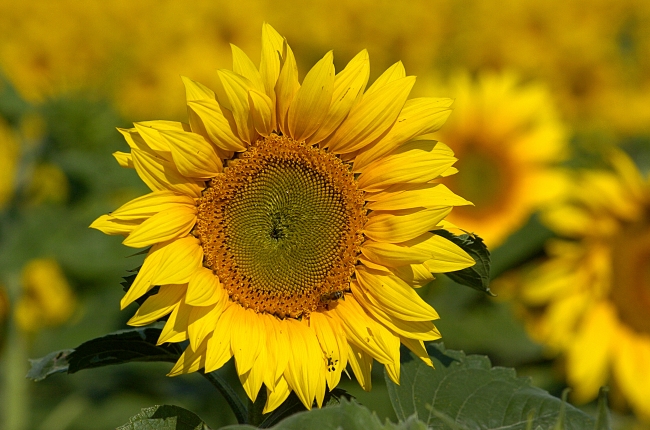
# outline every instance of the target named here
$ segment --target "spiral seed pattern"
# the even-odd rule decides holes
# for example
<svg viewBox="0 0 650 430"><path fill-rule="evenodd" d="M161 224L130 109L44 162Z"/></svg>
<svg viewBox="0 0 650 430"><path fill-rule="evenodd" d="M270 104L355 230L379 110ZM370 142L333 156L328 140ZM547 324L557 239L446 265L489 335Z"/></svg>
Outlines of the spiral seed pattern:
<svg viewBox="0 0 650 430"><path fill-rule="evenodd" d="M358 188L348 166L335 156L319 149L283 136L272 135L259 141L210 183L199 203L198 221L194 233L200 240L205 254L204 265L213 270L227 290L232 300L259 313L273 314L282 318L304 316L326 304L321 297L341 297L337 292L347 291L363 238L361 231L366 221L363 193Z"/></svg>

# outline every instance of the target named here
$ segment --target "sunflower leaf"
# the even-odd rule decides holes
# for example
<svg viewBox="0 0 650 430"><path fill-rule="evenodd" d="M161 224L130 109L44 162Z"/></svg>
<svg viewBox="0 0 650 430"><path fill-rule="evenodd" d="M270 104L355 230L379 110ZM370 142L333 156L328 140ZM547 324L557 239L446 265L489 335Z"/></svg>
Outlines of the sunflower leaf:
<svg viewBox="0 0 650 430"><path fill-rule="evenodd" d="M159 328L148 327L135 329L124 330L85 342L74 349L53 352L39 359L30 360L31 368L26 377L36 381L42 380L55 373L66 372L70 374L81 370L136 361L153 361L176 362L183 351L175 344L166 344L157 346L156 342L161 332Z"/></svg>
<svg viewBox="0 0 650 430"><path fill-rule="evenodd" d="M412 354L403 353L404 361L401 367L400 385L396 385L386 376L388 391L397 416L401 421L414 414L425 422L429 428L444 430L472 428L493 429L500 428L517 429L538 428L551 429L560 421L566 430L593 429L596 421L585 413L542 390L531 385L529 378L518 378L513 369L493 367L487 357L474 355L466 356L463 352L446 350L442 344L431 344L426 347L436 369L431 368Z"/></svg>
<svg viewBox="0 0 650 430"><path fill-rule="evenodd" d="M475 261L475 265L461 270L445 273L450 279L459 284L467 286L490 295L494 296L489 287L491 262L490 253L482 238L475 234L465 234L458 236L453 234L446 230L441 229L433 232L449 240L467 252Z"/></svg>
<svg viewBox="0 0 650 430"><path fill-rule="evenodd" d="M168 405L157 406L143 408L139 414L131 418L129 422L117 428L117 430L211 430L196 414L178 406Z"/></svg>
<svg viewBox="0 0 650 430"><path fill-rule="evenodd" d="M358 403L341 398L339 404L309 411L300 412L286 418L270 429L277 430L300 430L305 429L334 430L338 429L355 430L427 430L426 424L415 417L410 417L396 424L389 422L382 423L376 414ZM255 429L255 427L248 425L235 425L224 427L220 430L244 430Z"/></svg>

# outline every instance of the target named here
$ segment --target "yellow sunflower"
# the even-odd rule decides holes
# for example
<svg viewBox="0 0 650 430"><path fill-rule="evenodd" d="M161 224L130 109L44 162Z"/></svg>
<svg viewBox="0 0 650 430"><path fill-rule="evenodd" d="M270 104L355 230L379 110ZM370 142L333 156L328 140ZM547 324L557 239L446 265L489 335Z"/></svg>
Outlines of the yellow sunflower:
<svg viewBox="0 0 650 430"><path fill-rule="evenodd" d="M435 136L451 146L460 160L457 166L463 173L449 178L445 182L476 205L459 208L450 215L449 221L481 234L488 246L493 247L497 246L526 221L531 212L558 192L562 183L551 165L561 160L566 147L565 132L551 101L550 95L542 85L536 84L521 85L514 74L483 74L475 81L467 73L458 73L452 77L447 86L437 85L430 81L427 86L437 88L456 97L453 117Z"/></svg>
<svg viewBox="0 0 650 430"><path fill-rule="evenodd" d="M524 275L520 298L528 308L529 329L534 337L549 346L551 350L565 355L567 378L578 402L592 400L611 377L615 390L621 393L640 416L650 419L650 272L650 180L644 179L630 159L622 153L616 152L611 157L612 171L583 171L577 174L565 202L545 212L544 219L551 228L566 239L555 239L546 247L550 258Z"/></svg>
<svg viewBox="0 0 650 430"><path fill-rule="evenodd" d="M268 395L265 412L275 409L293 390L307 408L322 404L326 388L335 388L348 362L364 390L371 388L370 371L374 359L385 365L390 377L398 383L400 342L431 364L422 342L441 337L432 322L439 315L411 288L432 280L431 273L458 270L475 264L470 255L436 233L453 206L470 204L436 180L454 172L455 156L447 146L425 136L439 128L450 114L451 99L425 98L406 100L415 81L398 61L366 89L370 65L365 49L356 56L336 75L330 51L299 82L296 62L288 43L270 25L263 25L260 69L233 44L233 70L219 70L214 91L185 77L189 124L166 121L139 122L135 128L120 130L130 147L130 153L114 153L120 165L134 169L153 192L131 201L90 225L106 233L125 235L124 245L136 248L150 247L141 269L121 303L122 309L158 285L158 293L147 298L128 324L143 327L169 314L158 343L190 341L170 375L199 371L213 372L234 356L237 372L248 396L254 401L263 383Z"/></svg>

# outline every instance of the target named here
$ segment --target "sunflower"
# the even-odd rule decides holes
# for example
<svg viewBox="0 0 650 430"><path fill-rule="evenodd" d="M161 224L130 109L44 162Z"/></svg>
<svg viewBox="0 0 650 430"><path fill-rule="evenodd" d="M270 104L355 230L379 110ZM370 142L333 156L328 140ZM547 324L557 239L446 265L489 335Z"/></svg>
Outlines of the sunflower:
<svg viewBox="0 0 650 430"><path fill-rule="evenodd" d="M431 78L426 86L440 89L456 97L453 117L435 136L441 140L449 143L460 160L457 166L463 173L446 179L446 183L475 204L457 209L450 216L448 220L470 230L479 232L490 247L498 246L511 233L523 224L534 209L552 198L562 186L561 178L551 166L561 160L566 146L564 129L558 118L549 94L541 84L531 84L522 85L514 74L483 74L475 81L466 73L458 73L452 77L447 85L436 85Z"/></svg>
<svg viewBox="0 0 650 430"><path fill-rule="evenodd" d="M248 396L254 401L264 383L268 394L265 412L273 411L293 390L307 408L322 404L326 388L334 389L348 363L364 389L371 389L370 371L374 360L384 364L392 380L399 382L399 350L402 343L431 365L422 342L441 337L433 322L439 316L412 288L431 281L432 273L458 270L475 264L466 252L434 231L451 225L444 220L454 206L470 204L436 180L455 172L453 152L445 145L426 137L441 126L450 113L451 99L429 98L407 99L415 80L398 61L366 89L370 65L365 49L357 55L336 75L330 51L299 82L296 62L288 43L269 25L262 26L262 50L259 70L242 50L233 45L233 70L218 70L215 91L184 77L190 124L165 121L136 122L133 128L120 130L130 147L130 153L114 153L120 166L133 168L153 192L128 202L90 225L106 233L125 235L125 246L149 249L143 264L120 305L124 308L159 285L157 292L147 297L128 324L141 327L169 315L158 342L190 342L169 375L216 370L234 356L237 373Z"/></svg>
<svg viewBox="0 0 650 430"><path fill-rule="evenodd" d="M563 202L544 213L544 221L564 239L555 239L547 245L548 260L524 273L520 293L521 302L527 306L527 322L533 337L547 345L551 351L565 355L568 384L574 388L574 396L579 403L597 397L599 387L612 380L614 386L640 416L650 419L650 318L650 180L643 178L631 160L621 152L614 152L610 158L613 168L608 171L580 171Z"/></svg>

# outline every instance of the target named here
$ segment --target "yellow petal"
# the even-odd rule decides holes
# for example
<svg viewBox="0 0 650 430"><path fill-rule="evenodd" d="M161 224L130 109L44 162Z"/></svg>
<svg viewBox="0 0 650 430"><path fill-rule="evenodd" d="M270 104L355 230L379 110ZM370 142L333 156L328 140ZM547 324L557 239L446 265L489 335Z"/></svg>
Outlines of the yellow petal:
<svg viewBox="0 0 650 430"><path fill-rule="evenodd" d="M245 150L245 146L241 139L237 136L227 118L225 117L221 107L215 100L206 99L187 102L190 110L190 121L193 130L204 130L209 140L217 147L225 151L232 151L239 152Z"/></svg>
<svg viewBox="0 0 650 430"><path fill-rule="evenodd" d="M254 402L257 398L257 396L264 380L264 377L267 372L266 363L267 365L267 351L265 348L261 348L259 355L249 371L238 376L244 390L250 399Z"/></svg>
<svg viewBox="0 0 650 430"><path fill-rule="evenodd" d="M315 334L306 324L293 319L285 320L289 338L291 342L291 352L289 356L288 366L284 374L287 381L303 404L307 409L311 409L315 396L318 384L318 378L325 375L321 373L324 364L322 352Z"/></svg>
<svg viewBox="0 0 650 430"><path fill-rule="evenodd" d="M283 49L284 39L270 24L264 22L262 30L262 45L260 65L260 73L265 89L266 94L273 99L275 98L275 87L280 71L281 58Z"/></svg>
<svg viewBox="0 0 650 430"><path fill-rule="evenodd" d="M369 75L369 59L367 50L363 50L353 58L343 70L335 76L331 103L326 117L320 127L313 136L307 140L311 143L317 143L328 137L342 122L348 114L353 105L358 101L367 83Z"/></svg>
<svg viewBox="0 0 650 430"><path fill-rule="evenodd" d="M167 342L172 343L176 343L184 341L188 339L187 329L189 321L190 314L192 307L185 304L182 300L171 314L165 324L157 342L157 346Z"/></svg>
<svg viewBox="0 0 650 430"><path fill-rule="evenodd" d="M150 193L132 200L121 206L110 214L113 217L122 220L132 220L145 219L163 211L180 206L189 207L196 206L193 198L183 194L168 190L162 190Z"/></svg>
<svg viewBox="0 0 650 430"><path fill-rule="evenodd" d="M211 335L219 318L226 304L218 303L220 304L209 306L192 306L189 317L187 329L191 347L194 348L203 343L206 338Z"/></svg>
<svg viewBox="0 0 650 430"><path fill-rule="evenodd" d="M390 83L402 78L406 77L406 73L403 65L401 61L398 61L386 70L375 80L371 86L364 95L369 95L381 89Z"/></svg>
<svg viewBox="0 0 650 430"><path fill-rule="evenodd" d="M135 314L127 323L132 326L142 326L150 324L170 313L177 307L182 300L186 290L185 286L181 285L165 285L160 287L158 293L146 299L142 305L138 309Z"/></svg>
<svg viewBox="0 0 650 430"><path fill-rule="evenodd" d="M358 184L359 188L369 192L380 191L392 185L402 183L411 183L420 184L428 182L436 178L458 160L454 157L441 155L437 153L419 150L410 150L399 152L389 155L370 164L358 178Z"/></svg>
<svg viewBox="0 0 650 430"><path fill-rule="evenodd" d="M331 102L334 83L334 74L333 55L331 50L308 72L303 81L302 85L295 95L288 111L288 125L289 135L298 141L302 141L308 138L315 132L325 119Z"/></svg>
<svg viewBox="0 0 650 430"><path fill-rule="evenodd" d="M394 125L386 136L373 145L365 148L354 159L354 172L361 172L370 163L389 153L401 144L421 135L435 132L445 123L451 112L452 99L440 98L418 98L407 100Z"/></svg>
<svg viewBox="0 0 650 430"><path fill-rule="evenodd" d="M397 267L406 265L422 263L431 258L430 254L421 250L389 243L377 242L370 240L366 240L361 247L361 251L369 260L382 265L390 267Z"/></svg>
<svg viewBox="0 0 650 430"><path fill-rule="evenodd" d="M337 153L349 153L362 148L385 133L395 122L415 82L415 77L406 77L392 82L386 85L379 90L370 94L365 94L361 101L353 107L346 119L336 131L328 140L330 151Z"/></svg>
<svg viewBox="0 0 650 430"><path fill-rule="evenodd" d="M283 61L275 89L276 99L276 111L277 123L279 128L284 135L288 134L287 121L287 113L294 97L300 87L298 79L298 71L294 55L290 47L285 41L283 48L284 53L283 57Z"/></svg>
<svg viewBox="0 0 650 430"><path fill-rule="evenodd" d="M349 352L348 352L349 362L354 374L362 389L367 392L371 391L372 386L371 375L373 359L372 356L363 351L363 350L352 343L348 343Z"/></svg>
<svg viewBox="0 0 650 430"><path fill-rule="evenodd" d="M252 309L246 309L236 306L235 314L233 317L233 324L231 328L231 343L232 351L234 356L238 375L242 375L251 369L261 350L266 343L265 332L257 315Z"/></svg>
<svg viewBox="0 0 650 430"><path fill-rule="evenodd" d="M432 273L444 273L463 269L474 265L475 261L469 254L457 245L442 236L430 233L426 233L421 236L401 244L429 254L430 258L423 263Z"/></svg>
<svg viewBox="0 0 650 430"><path fill-rule="evenodd" d="M142 223L142 219L130 220L124 220L118 219L110 215L102 215L94 221L89 227L96 229L108 235L128 235L137 227Z"/></svg>
<svg viewBox="0 0 650 430"><path fill-rule="evenodd" d="M151 280L158 268L163 249L165 244L157 244L152 246L147 255L132 284L120 303L121 309L125 309L130 304L139 298L152 288Z"/></svg>
<svg viewBox="0 0 650 430"><path fill-rule="evenodd" d="M168 162L171 162L171 154L168 147L161 144L154 140L144 138L135 127L128 129L116 128L122 134L132 151L132 158L133 156L133 150L141 151ZM153 147L148 143L152 141Z"/></svg>
<svg viewBox="0 0 650 430"><path fill-rule="evenodd" d="M427 365L433 368L434 367L422 340L418 340L404 337L400 337L400 342L404 345L410 350Z"/></svg>
<svg viewBox="0 0 650 430"><path fill-rule="evenodd" d="M232 356L231 341L231 331L233 324L238 324L240 321L233 321L234 312L240 306L235 304L231 304L224 309L214 328L213 334L208 343L207 356L205 366L205 372L208 373L218 369L224 365Z"/></svg>
<svg viewBox="0 0 650 430"><path fill-rule="evenodd" d="M369 218L364 228L364 234L375 241L382 242L398 243L408 241L436 228L437 224L450 213L452 207L442 207L415 211L400 211L393 213L380 213Z"/></svg>
<svg viewBox="0 0 650 430"><path fill-rule="evenodd" d="M361 268L357 268L356 273L359 286L362 287L369 301L378 306L384 306L385 310L399 318L410 321L427 321L434 320L439 318L437 312L418 295L415 290L399 278L393 275L387 275L382 272L375 272L368 269Z"/></svg>
<svg viewBox="0 0 650 430"><path fill-rule="evenodd" d="M231 43L231 47L233 59L233 70L235 73L244 77L249 81L254 89L262 93L265 93L265 87L260 73L245 52L235 45Z"/></svg>
<svg viewBox="0 0 650 430"><path fill-rule="evenodd" d="M445 206L455 206L472 205L472 203L457 195L450 190L443 184L408 184L400 183L389 187L381 192L366 196L366 200L371 202L366 207L372 210L398 210L421 207L426 208Z"/></svg>
<svg viewBox="0 0 650 430"><path fill-rule="evenodd" d="M397 267L392 269L393 273L399 277L412 287L418 288L428 284L430 282L435 279L430 270L423 264L413 264Z"/></svg>
<svg viewBox="0 0 650 430"><path fill-rule="evenodd" d="M273 411L283 403L291 393L289 386L285 378L283 376L275 386L273 390L270 390L267 386L267 400L263 413L264 415Z"/></svg>
<svg viewBox="0 0 650 430"><path fill-rule="evenodd" d="M184 76L180 76L183 82L186 90L186 98L187 102L206 99L211 100L216 100L215 93L204 85Z"/></svg>
<svg viewBox="0 0 650 430"><path fill-rule="evenodd" d="M187 177L205 179L212 178L222 171L222 163L213 146L198 134L189 132L173 131L164 130L159 132L169 144L175 164L180 173Z"/></svg>
<svg viewBox="0 0 650 430"><path fill-rule="evenodd" d="M133 149L132 154L134 164L136 171L145 184L153 191L164 190L171 190L183 194L198 198L205 187L204 182L187 178L179 173L174 164L164 160L144 151Z"/></svg>
<svg viewBox="0 0 650 430"><path fill-rule="evenodd" d="M285 320L280 320L273 316L267 315L265 327L267 332L267 348L269 352L268 358L274 363L274 374L267 374L267 387L273 387L282 376L287 366L291 349L291 344L289 340Z"/></svg>
<svg viewBox="0 0 650 430"><path fill-rule="evenodd" d="M120 166L126 168L134 168L134 166L131 154L118 151L117 151L112 154L117 161Z"/></svg>
<svg viewBox="0 0 650 430"><path fill-rule="evenodd" d="M258 133L263 136L269 136L273 130L273 102L267 95L259 91L251 90L249 93L249 102L255 128Z"/></svg>
<svg viewBox="0 0 650 430"><path fill-rule="evenodd" d="M325 378L330 390L334 389L338 384L343 370L347 364L347 342L345 334L336 319L325 316L325 314L320 312L313 312L310 316L310 324L313 328L320 344L327 363L326 376Z"/></svg>
<svg viewBox="0 0 650 430"><path fill-rule="evenodd" d="M365 291L359 287L358 282L351 282L350 287L356 299L362 307L370 313L372 317L385 327L402 337L406 337L425 341L438 339L441 337L440 333L431 321L409 321L403 320L387 312L383 307L373 304L368 298Z"/></svg>
<svg viewBox="0 0 650 430"><path fill-rule="evenodd" d="M145 141L149 147L153 149L159 154L163 153L165 155L171 151L168 143L159 133L160 130L176 131L190 131L190 126L179 122L158 120L156 121L145 121L134 123L134 126L138 133Z"/></svg>
<svg viewBox="0 0 650 430"><path fill-rule="evenodd" d="M392 361L392 352L389 351L389 346L384 344L383 339L380 334L385 328L370 318L354 298L346 294L346 299L338 301L336 306L333 311L341 321L341 325L345 332L348 341L355 344L380 362L384 363Z"/></svg>
<svg viewBox="0 0 650 430"><path fill-rule="evenodd" d="M127 246L137 248L142 248L157 243L185 236L190 232L196 221L196 215L197 211L196 207L189 207L179 206L159 213L146 220L139 226L131 232L127 238L122 243Z"/></svg>
<svg viewBox="0 0 650 430"><path fill-rule="evenodd" d="M188 346L174 366L167 375L171 377L195 372L199 370L205 366L205 362L207 345L207 338L197 347Z"/></svg>
<svg viewBox="0 0 650 430"><path fill-rule="evenodd" d="M216 275L209 269L201 267L193 273L189 280L186 303L193 306L210 306L216 303L227 299L225 290L221 285Z"/></svg>
<svg viewBox="0 0 650 430"><path fill-rule="evenodd" d="M222 69L217 71L219 82L216 91L219 103L231 112L235 120L238 135L243 142L252 143L256 140L256 133L250 115L250 110L248 100L248 92L254 88L249 80L229 70Z"/></svg>
<svg viewBox="0 0 650 430"><path fill-rule="evenodd" d="M201 266L203 258L203 250L199 243L198 239L193 236L189 236L173 241L162 248L159 253L159 259L158 268L152 277L151 282L154 285L187 283L191 277Z"/></svg>

